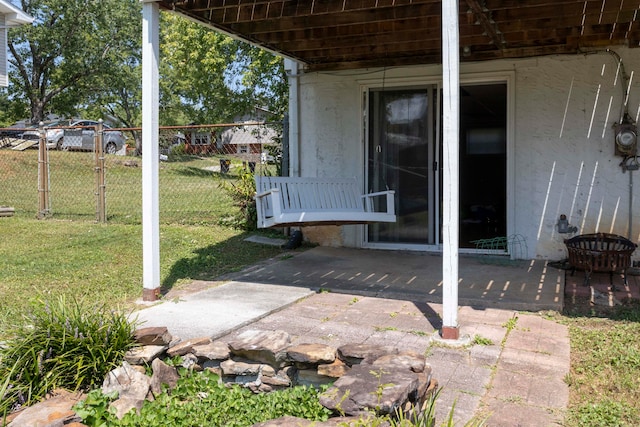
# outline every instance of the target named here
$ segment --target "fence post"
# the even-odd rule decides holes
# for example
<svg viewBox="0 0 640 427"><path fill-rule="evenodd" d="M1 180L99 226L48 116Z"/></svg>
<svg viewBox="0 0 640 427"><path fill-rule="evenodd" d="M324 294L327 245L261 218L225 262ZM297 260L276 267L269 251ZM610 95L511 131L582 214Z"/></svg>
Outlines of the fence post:
<svg viewBox="0 0 640 427"><path fill-rule="evenodd" d="M104 223L106 222L106 198L105 161L103 139L104 128L102 119L100 119L95 127L94 132L95 165L96 177L96 195L97 199L96 204L96 221Z"/></svg>
<svg viewBox="0 0 640 427"><path fill-rule="evenodd" d="M50 212L49 187L49 158L46 143L46 132L44 128L44 123L40 121L39 126L38 164L38 210L37 219L44 219Z"/></svg>

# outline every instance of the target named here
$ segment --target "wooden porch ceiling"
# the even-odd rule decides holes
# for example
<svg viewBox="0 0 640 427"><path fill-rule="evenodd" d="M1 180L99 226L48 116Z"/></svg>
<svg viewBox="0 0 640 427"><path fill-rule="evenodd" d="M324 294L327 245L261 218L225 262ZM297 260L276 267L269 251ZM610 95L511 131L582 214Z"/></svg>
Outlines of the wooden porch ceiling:
<svg viewBox="0 0 640 427"><path fill-rule="evenodd" d="M441 63L441 0L160 0L160 6L304 63L309 70L332 70L382 66ZM459 0L461 62L585 52L620 45L636 48L640 45L639 0Z"/></svg>

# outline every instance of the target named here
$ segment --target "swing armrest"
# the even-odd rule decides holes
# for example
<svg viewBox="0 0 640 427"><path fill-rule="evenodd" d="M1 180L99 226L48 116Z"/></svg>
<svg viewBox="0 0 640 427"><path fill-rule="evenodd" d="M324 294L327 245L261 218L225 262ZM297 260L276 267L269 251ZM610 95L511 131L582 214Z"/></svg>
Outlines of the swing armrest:
<svg viewBox="0 0 640 427"><path fill-rule="evenodd" d="M394 198L395 190L387 190L378 192L368 193L361 196L363 199L366 211L371 212L375 212L373 201L375 197L379 197L386 196L386 213L393 215L395 215L395 205Z"/></svg>
<svg viewBox="0 0 640 427"><path fill-rule="evenodd" d="M282 215L282 204L280 192L279 188L273 188L259 193L258 192L255 196L257 215L258 213L258 220L262 227L264 227L265 221L269 218L278 217Z"/></svg>

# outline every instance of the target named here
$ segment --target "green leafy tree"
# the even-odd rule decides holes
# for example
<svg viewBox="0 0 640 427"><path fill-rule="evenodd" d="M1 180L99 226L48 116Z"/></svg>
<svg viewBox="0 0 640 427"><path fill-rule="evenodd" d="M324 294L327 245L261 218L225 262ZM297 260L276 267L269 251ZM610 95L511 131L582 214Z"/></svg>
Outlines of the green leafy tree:
<svg viewBox="0 0 640 427"><path fill-rule="evenodd" d="M256 105L264 106L270 111L274 113L278 118L282 118L288 109L288 81L285 74L283 59L267 51L245 43L240 44L241 56L245 63L245 72L243 75L243 85L249 89L249 98Z"/></svg>
<svg viewBox="0 0 640 427"><path fill-rule="evenodd" d="M262 107L274 113L280 118L286 109L288 89L284 71L282 58L243 42L239 41L173 14L164 14L162 22L161 45L161 123L166 124L179 124L172 121L177 117L196 123L217 123L231 121L237 116L249 113L256 107Z"/></svg>
<svg viewBox="0 0 640 427"><path fill-rule="evenodd" d="M116 23L124 27L119 30L129 35L125 49L114 53L107 58L109 62L106 68L110 73L99 73L90 83L90 90L87 95L88 104L86 110L91 112L95 110L100 115L108 115L116 119L125 127L135 127L140 125L141 119L141 83L142 79L141 52L141 18L137 4L128 3L130 10L125 9L123 15L113 17L117 18ZM131 18L132 14L135 19Z"/></svg>
<svg viewBox="0 0 640 427"><path fill-rule="evenodd" d="M0 127L8 127L19 119L27 116L28 112L28 106L23 102L17 101L9 95L8 88L2 88L0 91Z"/></svg>
<svg viewBox="0 0 640 427"><path fill-rule="evenodd" d="M136 128L141 125L141 110L142 106L141 81L142 77L140 48L133 50L132 54L127 57L122 57L119 66L114 66L109 76L102 75L94 81L95 89L90 92L85 110L86 117L108 117L117 122L123 127ZM139 149L140 139L140 131L131 131L131 137Z"/></svg>
<svg viewBox="0 0 640 427"><path fill-rule="evenodd" d="M64 116L83 114L90 118L110 117L127 127L138 127L141 123L141 22L140 3L136 0L21 0L21 8L35 17L34 25L10 29L9 43L12 85L5 94L0 94L0 104L6 104L4 122L23 118L26 110L32 122L40 122L49 112ZM161 18L160 103L160 120L163 125L225 122L252 111L254 107L261 107L275 113L274 119L279 119L286 109L288 89L281 58L270 53L218 33L171 13L162 13Z"/></svg>
<svg viewBox="0 0 640 427"><path fill-rule="evenodd" d="M12 82L10 97L16 102L26 102L29 106L31 122L38 122L44 119L46 113L50 112L70 116L75 114L92 99L101 98L103 93L119 94L118 81L108 80L105 76L116 76L129 58L139 57L140 45L140 6L138 0L20 0L20 7L35 18L33 25L10 29L8 45L11 53L9 61L12 66ZM120 96L130 96L129 92L123 95L120 91Z"/></svg>

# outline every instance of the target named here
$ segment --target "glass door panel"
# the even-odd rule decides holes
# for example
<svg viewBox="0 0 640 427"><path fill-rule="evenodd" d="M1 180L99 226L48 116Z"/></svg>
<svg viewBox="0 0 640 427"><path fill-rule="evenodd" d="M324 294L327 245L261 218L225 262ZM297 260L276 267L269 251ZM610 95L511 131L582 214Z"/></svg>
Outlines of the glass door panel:
<svg viewBox="0 0 640 427"><path fill-rule="evenodd" d="M432 227L432 194L429 188L430 158L433 135L430 88L420 89L400 89L372 90L369 95L368 191L395 190L397 223L376 223L368 226L368 241L374 243L425 244L432 243L433 237L429 231Z"/></svg>
<svg viewBox="0 0 640 427"><path fill-rule="evenodd" d="M507 124L507 83L484 83L486 84L464 85L460 87L460 148L459 152L460 212L460 239L459 243L461 248L476 248L478 240L506 237L506 167L507 159L506 146Z"/></svg>

